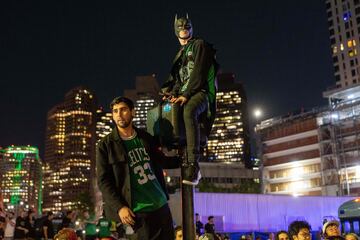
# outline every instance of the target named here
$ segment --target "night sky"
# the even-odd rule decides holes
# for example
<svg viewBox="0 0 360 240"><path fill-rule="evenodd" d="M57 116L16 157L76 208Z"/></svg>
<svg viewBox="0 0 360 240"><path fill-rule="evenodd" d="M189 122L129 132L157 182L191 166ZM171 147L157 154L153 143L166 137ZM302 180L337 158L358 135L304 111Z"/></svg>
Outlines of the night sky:
<svg viewBox="0 0 360 240"><path fill-rule="evenodd" d="M160 82L165 81L171 66L171 62L179 46L173 30L174 14L184 15L187 11L193 23L194 34L212 43L218 51L217 58L224 72L234 72L237 80L243 83L248 97L250 109L258 106L264 109L266 118L285 114L290 111L302 108L309 108L327 104L321 93L335 83L332 67L325 3L321 0L275 1L262 0L254 1L227 0L221 1L148 1L133 0L127 1L4 1L0 2L0 90L0 104L1 108L0 127L0 146L17 145L37 145L43 153L47 111L56 104L63 101L65 93L72 88L81 85L85 86L94 91L101 105L106 107L113 97L121 95L126 88L134 88L135 75L146 75L155 73Z"/></svg>

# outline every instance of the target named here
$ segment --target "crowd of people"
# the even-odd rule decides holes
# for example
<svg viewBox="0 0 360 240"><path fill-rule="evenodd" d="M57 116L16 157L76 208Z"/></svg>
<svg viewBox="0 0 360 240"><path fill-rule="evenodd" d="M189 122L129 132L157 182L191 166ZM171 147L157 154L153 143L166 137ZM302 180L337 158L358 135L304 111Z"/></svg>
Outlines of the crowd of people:
<svg viewBox="0 0 360 240"><path fill-rule="evenodd" d="M92 240L119 237L118 232L119 232L115 223L107 220L103 217L96 219L94 214L90 214L89 211L85 210L80 214L78 212L70 210L57 215L50 211L40 216L36 215L35 211L31 210L18 210L16 215L13 211L4 212L0 207L0 240L35 240L68 239L77 239ZM72 238L75 233L76 238Z"/></svg>
<svg viewBox="0 0 360 240"><path fill-rule="evenodd" d="M90 214L86 209L80 213L70 210L60 215L55 216L51 211L42 216L37 216L33 210L20 210L16 216L14 212L4 212L0 207L0 239L9 240L52 240L97 240L126 239L129 230L125 225L116 223L108 220L103 216L97 219L94 214ZM309 240L313 239L332 240L359 240L359 237L354 233L341 234L340 223L336 220L324 221L321 231L315 235L309 223L305 221L294 221L289 225L287 230L282 230L275 233L269 233L266 237L254 234L241 235L238 239L241 240ZM195 218L196 236L196 240L225 240L230 239L230 235L222 233L217 233L215 229L214 216L208 216L206 224L202 223L199 214L196 213ZM174 240L180 240L184 239L181 225L174 228Z"/></svg>
<svg viewBox="0 0 360 240"><path fill-rule="evenodd" d="M269 240L309 240L313 239L334 240L359 240L359 237L355 233L351 233L342 234L340 228L340 223L336 220L331 220L329 221L324 221L321 231L315 236L312 237L311 226L308 222L304 221L295 221L290 224L287 230L282 230L275 233L269 233L266 239ZM195 218L196 236L196 240L226 240L231 238L225 234L219 234L215 232L214 216L208 216L208 222L204 225L200 220L199 214L196 213ZM182 227L178 225L175 229L174 240L183 240ZM242 235L238 240L264 240L264 237L251 235Z"/></svg>

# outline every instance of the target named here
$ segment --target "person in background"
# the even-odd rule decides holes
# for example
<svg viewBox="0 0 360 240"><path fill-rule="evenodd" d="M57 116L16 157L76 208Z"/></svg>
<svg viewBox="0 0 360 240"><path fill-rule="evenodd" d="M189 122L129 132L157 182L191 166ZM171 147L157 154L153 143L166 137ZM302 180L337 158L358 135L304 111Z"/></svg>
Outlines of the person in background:
<svg viewBox="0 0 360 240"><path fill-rule="evenodd" d="M74 230L69 228L64 228L58 232L54 237L54 240L77 240L77 236Z"/></svg>
<svg viewBox="0 0 360 240"><path fill-rule="evenodd" d="M182 228L181 226L177 226L177 228L176 226L174 231L175 239L176 240L183 240L182 233Z"/></svg>
<svg viewBox="0 0 360 240"><path fill-rule="evenodd" d="M8 212L7 216L6 217L6 225L5 229L4 238L6 240L12 240L14 238L14 234L16 222L15 216L14 212Z"/></svg>
<svg viewBox="0 0 360 240"><path fill-rule="evenodd" d="M27 213L24 210L20 210L20 217L19 215L16 219L16 223L14 235L14 239L17 240L25 240L27 237L28 232L29 234L29 229L27 229L26 222Z"/></svg>
<svg viewBox="0 0 360 240"><path fill-rule="evenodd" d="M6 224L6 218L4 216L0 216L0 239L4 239L4 236Z"/></svg>
<svg viewBox="0 0 360 240"><path fill-rule="evenodd" d="M348 233L345 235L345 239L348 240L359 240L358 236L354 233Z"/></svg>
<svg viewBox="0 0 360 240"><path fill-rule="evenodd" d="M331 220L324 223L322 229L323 238L326 239L336 239L340 238L341 239L345 239L341 236L341 232L339 226L340 226L339 222L335 220Z"/></svg>
<svg viewBox="0 0 360 240"><path fill-rule="evenodd" d="M97 236L96 225L95 217L92 213L92 215L89 214L89 211L85 210L83 213L85 232L85 240L95 240Z"/></svg>
<svg viewBox="0 0 360 240"><path fill-rule="evenodd" d="M203 223L200 221L200 217L198 213L195 214L196 233L200 236L202 234L202 230L204 227Z"/></svg>
<svg viewBox="0 0 360 240"><path fill-rule="evenodd" d="M54 216L52 212L50 211L49 211L43 223L43 234L44 240L49 240L54 238L54 229L53 225L52 220Z"/></svg>
<svg viewBox="0 0 360 240"><path fill-rule="evenodd" d="M283 231L278 231L275 235L275 240L289 240L289 236L287 232L282 230Z"/></svg>
<svg viewBox="0 0 360 240"><path fill-rule="evenodd" d="M275 234L272 232L270 232L268 238L268 240L275 240Z"/></svg>
<svg viewBox="0 0 360 240"><path fill-rule="evenodd" d="M215 232L214 216L209 216L208 219L208 221L205 225L205 233L210 234L212 235L215 240L219 239L218 238Z"/></svg>
<svg viewBox="0 0 360 240"><path fill-rule="evenodd" d="M76 215L74 211L72 210L68 210L66 213L66 215L63 219L62 223L59 229L60 230L64 228L70 228L74 229L75 227L75 223L74 225Z"/></svg>
<svg viewBox="0 0 360 240"><path fill-rule="evenodd" d="M29 231L29 232L27 236L28 240L36 239L35 238L35 212L31 209L29 209L28 212L26 219L26 227Z"/></svg>
<svg viewBox="0 0 360 240"><path fill-rule="evenodd" d="M291 240L311 240L311 226L305 221L295 221L291 223L288 228L288 234Z"/></svg>
<svg viewBox="0 0 360 240"><path fill-rule="evenodd" d="M110 238L112 234L111 233L112 222L107 219L106 220L105 213L103 212L102 216L98 221L97 227L99 228L99 232L98 235L100 239L105 238Z"/></svg>

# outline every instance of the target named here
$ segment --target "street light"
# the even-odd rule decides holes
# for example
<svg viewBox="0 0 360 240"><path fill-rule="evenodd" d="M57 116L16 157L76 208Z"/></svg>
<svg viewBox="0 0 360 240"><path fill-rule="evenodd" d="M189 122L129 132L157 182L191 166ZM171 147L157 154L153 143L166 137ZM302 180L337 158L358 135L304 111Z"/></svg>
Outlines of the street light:
<svg viewBox="0 0 360 240"><path fill-rule="evenodd" d="M256 108L253 113L255 118L258 119L263 115L263 113L261 109L257 108Z"/></svg>

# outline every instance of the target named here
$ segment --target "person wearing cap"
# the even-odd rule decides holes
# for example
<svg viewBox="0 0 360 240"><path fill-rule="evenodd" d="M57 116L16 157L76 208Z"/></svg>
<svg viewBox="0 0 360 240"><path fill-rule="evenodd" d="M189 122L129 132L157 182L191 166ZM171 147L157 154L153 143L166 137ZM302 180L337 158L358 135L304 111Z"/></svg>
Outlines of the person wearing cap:
<svg viewBox="0 0 360 240"><path fill-rule="evenodd" d="M349 233L345 235L345 239L348 240L359 240L358 236L354 233Z"/></svg>
<svg viewBox="0 0 360 240"><path fill-rule="evenodd" d="M341 235L340 229L339 226L340 225L338 221L334 220L329 221L325 222L322 228L322 231L324 239L344 239Z"/></svg>

